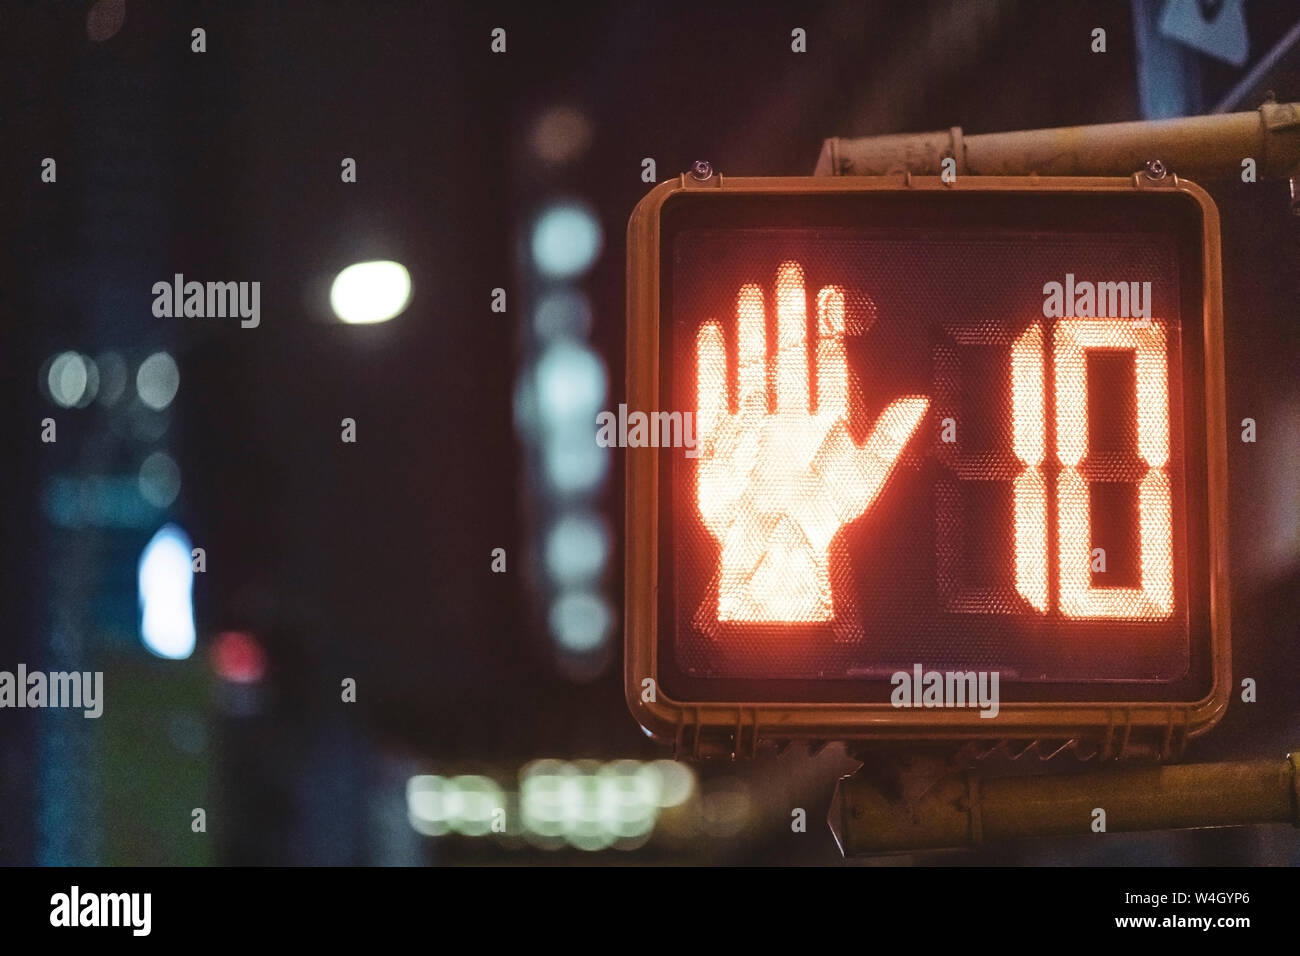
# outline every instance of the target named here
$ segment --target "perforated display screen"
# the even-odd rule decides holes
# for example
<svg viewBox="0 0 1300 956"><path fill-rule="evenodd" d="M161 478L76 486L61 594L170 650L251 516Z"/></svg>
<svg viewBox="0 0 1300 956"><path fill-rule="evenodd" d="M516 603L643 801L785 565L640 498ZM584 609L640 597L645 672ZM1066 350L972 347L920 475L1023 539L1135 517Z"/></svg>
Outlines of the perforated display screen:
<svg viewBox="0 0 1300 956"><path fill-rule="evenodd" d="M1121 197L708 197L663 208L658 372L661 409L689 414L683 447L659 448L659 659L665 685L681 696L723 699L882 700L889 675L915 667L999 672L1003 699L1192 699L1207 686L1209 638L1204 360L1199 233L1184 201L1125 202Z"/></svg>

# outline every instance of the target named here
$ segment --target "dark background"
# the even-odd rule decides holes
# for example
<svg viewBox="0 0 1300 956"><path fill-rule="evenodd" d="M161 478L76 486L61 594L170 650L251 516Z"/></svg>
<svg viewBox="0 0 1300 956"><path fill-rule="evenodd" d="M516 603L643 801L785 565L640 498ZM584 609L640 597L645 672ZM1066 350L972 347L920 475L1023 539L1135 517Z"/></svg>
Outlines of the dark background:
<svg viewBox="0 0 1300 956"><path fill-rule="evenodd" d="M1175 55L1179 68L1141 66L1136 27L1158 4L987 2L612 4L105 4L101 1L0 6L3 74L0 209L6 229L0 358L7 445L0 669L104 669L108 703L100 722L57 711L0 711L0 860L9 863L416 863L486 861L836 862L839 855L821 822L834 778L853 767L839 748L698 766L692 793L633 854L538 849L518 839L419 836L406 821L405 784L414 773L487 775L513 791L522 765L537 758L650 761L668 755L637 730L622 700L618 625L579 667L556 653L534 549L548 510L514 411L538 345L525 325L540 288L526 251L532 220L553 196L578 196L595 210L605 238L598 260L577 284L592 304L589 343L607 370L606 408L623 397L623 232L650 156L662 181L703 157L727 175L810 173L823 137L948 128L990 132L1208 111L1245 72L1194 52ZM1298 740L1296 589L1300 555L1300 504L1297 500L1296 235L1284 182L1243 184L1233 175L1210 186L1223 213L1235 676L1259 681L1259 703L1234 706L1191 758L1279 757ZM891 862L1297 863L1300 843L1285 827L1073 839ZM142 547L166 520L180 524L208 557L194 587L198 646L188 661L157 660L139 643L135 572ZM177 356L181 390L161 419L130 404L58 409L40 385L51 355L116 350L131 369L157 349ZM55 522L48 502L59 479L135 474L142 457L165 447L181 467L180 497L134 523ZM389 324L356 327L330 321L324 289L344 265L378 257L404 262L415 282L411 306ZM246 331L229 319L154 319L150 286L179 272L192 279L261 281L262 327ZM560 104L576 108L590 126L590 145L564 164L541 161L531 142L538 118ZM594 503L610 520L614 547L600 587L620 617L621 475L618 458ZM259 680L237 679L210 654L218 633L242 632L267 658ZM1252 64L1294 23L1293 4L1248 3ZM1251 110L1269 87L1284 101L1300 99L1294 48L1233 107ZM1245 416L1258 421L1258 443L1235 441ZM790 832L791 807L808 808L808 833ZM339 182L343 156L357 159L358 182ZM341 418L357 420L358 442L339 442ZM45 416L58 421L57 444L38 441ZM790 30L807 30L808 53L791 53ZM490 52L492 28L508 30L507 53ZM341 679L357 680L357 703L340 703ZM1088 50L1095 26L1107 29L1107 53ZM191 53L190 30L207 30L207 53ZM40 182L45 156L57 158L58 182ZM490 572L495 547L511 556L506 574ZM510 294L505 315L488 307L496 287ZM207 809L207 833L191 830L195 807Z"/></svg>

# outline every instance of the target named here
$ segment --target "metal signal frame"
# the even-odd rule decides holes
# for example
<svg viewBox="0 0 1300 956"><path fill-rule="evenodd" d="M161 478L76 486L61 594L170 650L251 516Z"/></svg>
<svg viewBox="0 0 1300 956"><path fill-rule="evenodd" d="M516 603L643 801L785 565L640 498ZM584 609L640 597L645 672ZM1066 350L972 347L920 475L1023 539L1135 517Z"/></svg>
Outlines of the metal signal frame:
<svg viewBox="0 0 1300 956"><path fill-rule="evenodd" d="M752 755L760 740L860 741L1081 740L1095 742L1102 756L1120 756L1139 749L1168 757L1181 751L1187 739L1213 728L1227 708L1231 685L1227 531L1227 482L1222 290L1219 215L1213 200L1200 186L1178 177L1139 172L1130 177L957 176L955 180L916 175L744 178L682 176L658 185L639 202L630 217L627 234L627 400L630 408L659 408L661 219L665 204L689 195L692 201L710 196L855 195L866 193L994 193L1009 197L1078 194L1180 193L1199 210L1202 241L1201 295L1204 368L1206 474L1188 479L1205 481L1207 504L1211 687L1207 695L1196 701L1003 702L996 721L981 720L977 709L896 709L886 701L869 703L693 701L673 699L659 685L659 635L660 460L657 448L626 449L625 695L633 716L650 736L674 742L678 753L697 756L723 753Z"/></svg>

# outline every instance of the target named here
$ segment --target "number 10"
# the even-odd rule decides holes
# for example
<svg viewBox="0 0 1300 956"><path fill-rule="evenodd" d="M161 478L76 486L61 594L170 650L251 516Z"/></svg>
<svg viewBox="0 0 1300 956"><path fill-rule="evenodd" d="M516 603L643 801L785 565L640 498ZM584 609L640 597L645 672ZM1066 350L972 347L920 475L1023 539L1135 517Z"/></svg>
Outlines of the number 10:
<svg viewBox="0 0 1300 956"><path fill-rule="evenodd" d="M1172 509L1169 458L1168 376L1165 327L1154 320L1145 326L1085 318L1063 318L1056 323L1052 333L1057 458L1061 467L1056 484L1059 611L1073 618L1168 618L1173 612ZM1089 484L1080 467L1088 452L1087 351L1103 349L1133 352L1135 362L1137 451L1147 469L1138 486L1140 581L1139 587L1094 587L1090 579L1091 527ZM1040 611L1048 610L1048 496L1044 463L1047 440L1044 335L1041 323L1034 323L1013 341L1010 358L1013 450L1018 463L1013 481L1015 592ZM1097 480L1120 480L1113 465L1104 460L1090 464ZM972 467L953 467L969 479ZM958 339L973 340L969 332Z"/></svg>

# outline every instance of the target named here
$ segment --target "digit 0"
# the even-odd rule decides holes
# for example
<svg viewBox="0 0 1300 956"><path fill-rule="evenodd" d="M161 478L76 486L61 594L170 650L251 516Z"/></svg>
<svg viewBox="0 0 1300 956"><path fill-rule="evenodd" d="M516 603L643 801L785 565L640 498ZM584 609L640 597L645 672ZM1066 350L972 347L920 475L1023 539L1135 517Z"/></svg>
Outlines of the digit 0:
<svg viewBox="0 0 1300 956"><path fill-rule="evenodd" d="M1060 609L1067 617L1166 618L1173 613L1172 509L1169 473L1169 428L1166 335L1164 325L1153 320L1148 327L1086 318L1061 318L1054 331L1057 455L1062 467L1057 487L1059 593ZM1090 579L1091 525L1089 483L1081 468L1088 454L1087 351L1096 349L1133 351L1136 375L1137 452L1148 467L1138 487L1139 522L1140 586L1136 588L1097 588ZM1116 480L1119 476L1103 462L1090 463L1097 480Z"/></svg>

